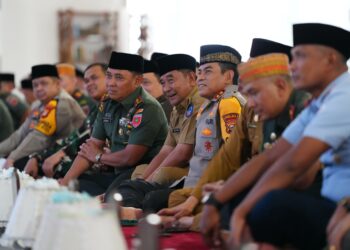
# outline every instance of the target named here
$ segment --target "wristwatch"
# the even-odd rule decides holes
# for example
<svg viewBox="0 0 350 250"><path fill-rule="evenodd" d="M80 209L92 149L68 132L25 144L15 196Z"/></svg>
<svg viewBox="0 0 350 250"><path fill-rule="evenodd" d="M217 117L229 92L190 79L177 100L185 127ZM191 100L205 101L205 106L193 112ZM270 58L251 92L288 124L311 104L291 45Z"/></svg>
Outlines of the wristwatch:
<svg viewBox="0 0 350 250"><path fill-rule="evenodd" d="M100 163L102 155L104 154L102 153L98 153L95 157L96 163Z"/></svg>
<svg viewBox="0 0 350 250"><path fill-rule="evenodd" d="M342 198L344 199L340 200L338 204L345 208L347 212L350 212L350 202L349 198Z"/></svg>
<svg viewBox="0 0 350 250"><path fill-rule="evenodd" d="M216 199L214 195L214 193L209 193L205 195L202 200L202 203L206 205L211 205L215 207L216 209L220 211L223 206L223 204Z"/></svg>

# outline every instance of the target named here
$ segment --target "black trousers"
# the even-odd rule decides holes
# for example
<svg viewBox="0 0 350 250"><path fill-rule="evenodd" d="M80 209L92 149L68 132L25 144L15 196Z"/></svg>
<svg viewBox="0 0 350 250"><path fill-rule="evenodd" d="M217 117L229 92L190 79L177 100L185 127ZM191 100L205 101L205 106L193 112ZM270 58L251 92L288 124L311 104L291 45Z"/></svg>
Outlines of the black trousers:
<svg viewBox="0 0 350 250"><path fill-rule="evenodd" d="M314 250L323 249L326 245L326 229L329 221L336 208L336 203L327 199L315 197L309 194L287 190L277 190L269 193L261 200L259 201L248 216L247 221L253 237L257 242L267 242L280 247L290 245L298 249L305 250Z"/></svg>
<svg viewBox="0 0 350 250"><path fill-rule="evenodd" d="M123 196L123 206L127 207L131 207L140 208L147 212L155 212L159 209L167 207L168 198L170 194L173 190L164 185L156 183L151 183L141 179L137 179L135 180L126 180L122 182L119 186L114 188ZM110 192L107 194L110 195Z"/></svg>
<svg viewBox="0 0 350 250"><path fill-rule="evenodd" d="M79 182L79 191L84 191L88 193L93 196L99 195L105 193L110 185L113 183L121 183L122 181L130 179L132 173L134 169L135 168L126 168L116 173L114 172L104 172L100 173L84 174L82 175L78 178Z"/></svg>

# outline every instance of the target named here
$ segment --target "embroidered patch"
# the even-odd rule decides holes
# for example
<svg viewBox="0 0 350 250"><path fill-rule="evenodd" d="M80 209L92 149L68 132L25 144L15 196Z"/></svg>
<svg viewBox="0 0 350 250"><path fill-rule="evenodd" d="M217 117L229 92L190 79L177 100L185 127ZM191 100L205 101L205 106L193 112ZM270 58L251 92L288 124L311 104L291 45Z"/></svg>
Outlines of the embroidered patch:
<svg viewBox="0 0 350 250"><path fill-rule="evenodd" d="M208 128L206 128L202 130L201 133L202 135L207 136L211 136L212 135L212 131Z"/></svg>
<svg viewBox="0 0 350 250"><path fill-rule="evenodd" d="M204 143L204 147L207 153L208 151L208 153L211 152L212 152L213 148L212 143L209 141L205 141Z"/></svg>
<svg viewBox="0 0 350 250"><path fill-rule="evenodd" d="M140 114L135 114L133 117L132 121L132 125L135 129L136 128L141 124L142 118L142 113L138 113Z"/></svg>
<svg viewBox="0 0 350 250"><path fill-rule="evenodd" d="M57 100L52 100L46 105L44 110L40 116L39 122L36 124L35 129L45 135L49 136L53 135L56 130L56 114Z"/></svg>
<svg viewBox="0 0 350 250"><path fill-rule="evenodd" d="M14 106L18 105L18 101L16 97L10 95L10 96L7 97L6 100L9 104L10 106Z"/></svg>
<svg viewBox="0 0 350 250"><path fill-rule="evenodd" d="M231 133L231 132L236 124L237 122L237 118L238 120L239 114L237 113L230 113L223 116L224 123L225 121L226 131L227 133Z"/></svg>
<svg viewBox="0 0 350 250"><path fill-rule="evenodd" d="M140 108L142 109L137 109L135 113L135 114L142 113L144 109Z"/></svg>
<svg viewBox="0 0 350 250"><path fill-rule="evenodd" d="M209 119L205 119L207 120L205 121L207 125L213 125L214 124L214 120L210 118Z"/></svg>
<svg viewBox="0 0 350 250"><path fill-rule="evenodd" d="M189 104L186 111L185 115L188 119L191 115L192 116L194 109L194 107L192 103L190 104Z"/></svg>

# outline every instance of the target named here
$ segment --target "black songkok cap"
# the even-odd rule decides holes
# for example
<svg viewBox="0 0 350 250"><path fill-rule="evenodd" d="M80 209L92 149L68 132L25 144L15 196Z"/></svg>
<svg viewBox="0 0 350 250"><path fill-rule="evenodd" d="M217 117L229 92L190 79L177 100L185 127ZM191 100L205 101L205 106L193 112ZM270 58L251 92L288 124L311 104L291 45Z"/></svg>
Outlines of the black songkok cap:
<svg viewBox="0 0 350 250"><path fill-rule="evenodd" d="M81 70L76 67L75 68L75 72L77 77L79 77L84 78L84 74L82 70Z"/></svg>
<svg viewBox="0 0 350 250"><path fill-rule="evenodd" d="M236 50L228 46L220 45L204 45L200 47L200 65L207 63L217 62L220 63L228 63L238 65L241 61L241 57L240 53Z"/></svg>
<svg viewBox="0 0 350 250"><path fill-rule="evenodd" d="M250 53L250 57L254 58L260 56L272 53L281 53L285 54L289 57L289 61L291 61L291 46L285 45L280 43L265 39L259 38L254 38L252 42Z"/></svg>
<svg viewBox="0 0 350 250"><path fill-rule="evenodd" d="M168 54L156 52L154 52L153 54L152 52L151 59L149 60L153 61L157 60L157 59L168 55Z"/></svg>
<svg viewBox="0 0 350 250"><path fill-rule="evenodd" d="M42 64L40 65L36 65L32 67L32 73L31 71L32 78L33 80L40 77L44 77L48 76L51 77L55 77L59 78L57 69L55 65L47 64Z"/></svg>
<svg viewBox="0 0 350 250"><path fill-rule="evenodd" d="M33 89L32 82L32 80L30 79L25 79L21 80L21 88L24 89Z"/></svg>
<svg viewBox="0 0 350 250"><path fill-rule="evenodd" d="M15 80L15 75L12 73L0 73L0 81L7 81L14 82Z"/></svg>
<svg viewBox="0 0 350 250"><path fill-rule="evenodd" d="M338 27L325 24L317 23L303 23L301 24L293 24L293 36L294 46L308 44L315 44L327 46L333 48L339 52L348 60L350 56L350 32Z"/></svg>
<svg viewBox="0 0 350 250"><path fill-rule="evenodd" d="M153 61L148 60L144 59L144 72L142 73L152 73L159 74L159 68L157 64Z"/></svg>
<svg viewBox="0 0 350 250"><path fill-rule="evenodd" d="M162 57L159 58L155 61L158 63L160 76L161 76L171 71L176 70L188 69L194 71L195 73L196 67L196 59L191 56L184 54L172 54L174 55L169 55Z"/></svg>
<svg viewBox="0 0 350 250"><path fill-rule="evenodd" d="M109 68L116 69L132 71L140 73L143 73L144 67L144 61L142 57L138 55L133 54L123 53L113 51L111 55L110 60L108 66Z"/></svg>

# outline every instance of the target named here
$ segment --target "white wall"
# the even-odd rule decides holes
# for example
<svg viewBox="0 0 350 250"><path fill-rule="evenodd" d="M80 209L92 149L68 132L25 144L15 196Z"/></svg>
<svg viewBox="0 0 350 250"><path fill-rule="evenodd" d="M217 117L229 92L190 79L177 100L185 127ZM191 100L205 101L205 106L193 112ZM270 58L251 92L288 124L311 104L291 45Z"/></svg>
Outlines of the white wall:
<svg viewBox="0 0 350 250"><path fill-rule="evenodd" d="M125 13L125 0L1 0L0 19L0 59L1 57L0 71L8 71L15 72L17 84L26 74L30 72L32 65L44 63L56 63L59 59L58 22L57 11L69 9L80 11L118 11L121 18L119 25L123 27L127 26L128 17ZM128 30L123 28L123 32L118 38L118 49L124 51L128 51Z"/></svg>
<svg viewBox="0 0 350 250"><path fill-rule="evenodd" d="M128 0L128 12L134 15L147 13L152 35L154 51L169 53L187 53L199 59L199 47L204 44L217 43L231 46L240 51L244 59L248 59L252 38L257 37L270 39L292 45L292 24L300 22L321 22L336 25L350 30L350 0L234 0L132 0ZM135 50L139 44L135 38L139 34L132 29L130 34L131 38L130 49Z"/></svg>

